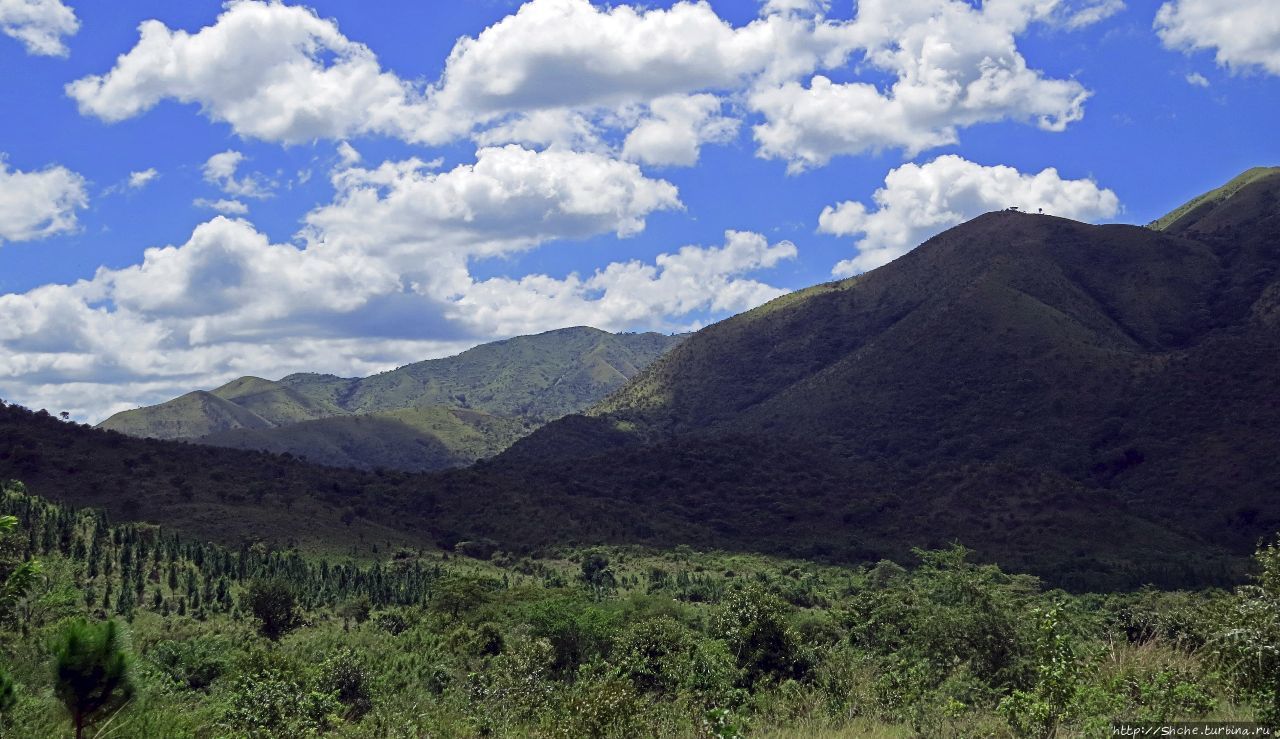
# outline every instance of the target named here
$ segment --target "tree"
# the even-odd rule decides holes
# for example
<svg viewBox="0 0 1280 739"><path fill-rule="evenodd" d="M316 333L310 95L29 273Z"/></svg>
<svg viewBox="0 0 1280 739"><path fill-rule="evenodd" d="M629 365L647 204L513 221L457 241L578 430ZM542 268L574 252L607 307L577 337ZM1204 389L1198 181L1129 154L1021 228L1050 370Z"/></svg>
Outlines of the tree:
<svg viewBox="0 0 1280 739"><path fill-rule="evenodd" d="M295 596L291 588L281 580L257 580L250 584L243 597L242 606L260 621L259 633L273 641L278 641L282 636L300 625Z"/></svg>
<svg viewBox="0 0 1280 739"><path fill-rule="evenodd" d="M31 559L11 567L8 563L0 563L0 576L3 580L0 584L0 621L7 622L13 619L15 606L35 585L41 571L40 563L36 560ZM0 535L11 532L17 527L18 519L12 515L0 516Z"/></svg>
<svg viewBox="0 0 1280 739"><path fill-rule="evenodd" d="M602 554L593 552L585 556L581 564L580 579L590 588L597 599L601 599L608 593L617 588L617 581L608 559Z"/></svg>
<svg viewBox="0 0 1280 739"><path fill-rule="evenodd" d="M1254 556L1260 571L1255 580L1256 584L1239 588L1221 631L1209 643L1210 652L1219 664L1235 681L1239 689L1254 700L1259 709L1258 716L1263 723L1273 728L1280 727L1280 542L1260 547Z"/></svg>
<svg viewBox="0 0 1280 739"><path fill-rule="evenodd" d="M93 624L81 619L67 624L57 638L53 647L55 670L55 692L73 718L76 739L82 739L85 726L96 720L100 715L124 705L132 695L132 686L129 679L129 662L122 646L120 632L114 620Z"/></svg>

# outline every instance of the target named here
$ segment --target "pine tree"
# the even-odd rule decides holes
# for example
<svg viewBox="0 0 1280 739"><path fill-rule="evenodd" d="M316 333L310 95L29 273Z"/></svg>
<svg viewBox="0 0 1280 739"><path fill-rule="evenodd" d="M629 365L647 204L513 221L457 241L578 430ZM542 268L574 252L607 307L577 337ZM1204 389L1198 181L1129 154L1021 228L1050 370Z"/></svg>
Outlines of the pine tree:
<svg viewBox="0 0 1280 739"><path fill-rule="evenodd" d="M129 664L121 644L119 629L114 621L94 624L79 620L66 625L54 645L55 679L55 691L71 715L77 739L83 739L84 728L103 714L125 703L133 695L129 677Z"/></svg>

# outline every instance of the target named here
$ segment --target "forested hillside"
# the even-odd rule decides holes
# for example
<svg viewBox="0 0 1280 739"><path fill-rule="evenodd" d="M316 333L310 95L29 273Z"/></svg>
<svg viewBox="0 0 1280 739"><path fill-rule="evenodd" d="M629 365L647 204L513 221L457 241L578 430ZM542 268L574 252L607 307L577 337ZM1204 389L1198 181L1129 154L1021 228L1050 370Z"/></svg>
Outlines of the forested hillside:
<svg viewBox="0 0 1280 739"><path fill-rule="evenodd" d="M420 362L365 378L342 378L330 375L294 374L277 381L245 376L210 391L197 390L162 404L118 413L101 423L99 427L142 438L194 440L210 445L288 453L330 466L426 471L461 466L496 454L547 421L583 410L608 395L684 338L654 333L614 334L587 327L575 327L480 345L453 357Z"/></svg>

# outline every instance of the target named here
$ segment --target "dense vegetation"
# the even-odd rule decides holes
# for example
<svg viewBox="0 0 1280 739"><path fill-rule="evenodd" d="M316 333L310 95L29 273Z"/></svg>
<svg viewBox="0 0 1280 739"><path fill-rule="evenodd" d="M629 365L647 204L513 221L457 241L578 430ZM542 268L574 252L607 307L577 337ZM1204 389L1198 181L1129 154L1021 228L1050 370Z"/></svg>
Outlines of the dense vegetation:
<svg viewBox="0 0 1280 739"><path fill-rule="evenodd" d="M653 333L613 334L587 327L576 327L481 345L453 357L421 362L365 378L342 378L330 375L294 374L277 381L245 376L211 391L195 391L159 405L117 413L99 426L142 438L199 440L204 444L287 453L332 466L420 471L458 467L496 454L547 421L583 410L602 399L684 338Z"/></svg>
<svg viewBox="0 0 1280 739"><path fill-rule="evenodd" d="M1115 720L1280 719L1275 608L1280 604L1280 549L1259 550L1257 583L1230 594L1222 591L1083 596L1044 590L1036 578L971 563L961 548L917 552L912 570L887 561L859 569L707 551L594 548L533 560L479 546L461 547L471 558L396 547L369 563L322 561L262 546L225 549L138 524L113 525L98 511L69 509L31 497L15 484L4 489L0 510L12 515L0 558L6 582L19 564L38 560L41 576L18 586L2 604L0 731L24 737L67 734L74 721L109 736L610 736L997 736L1104 735Z"/></svg>

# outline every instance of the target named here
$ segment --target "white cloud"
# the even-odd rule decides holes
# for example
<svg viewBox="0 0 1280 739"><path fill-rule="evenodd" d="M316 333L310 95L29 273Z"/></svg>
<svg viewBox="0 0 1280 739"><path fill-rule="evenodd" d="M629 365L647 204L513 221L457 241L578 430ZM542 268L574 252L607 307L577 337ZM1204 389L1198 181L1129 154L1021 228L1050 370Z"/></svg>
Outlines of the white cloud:
<svg viewBox="0 0 1280 739"><path fill-rule="evenodd" d="M242 201L231 199L222 199L212 200L204 198L197 198L192 202L196 207L214 210L225 215L243 215L249 213L249 207Z"/></svg>
<svg viewBox="0 0 1280 739"><path fill-rule="evenodd" d="M1090 26L1107 19L1127 9L1124 0L1088 0L1077 8L1064 4L1060 11L1058 22L1069 30L1074 30Z"/></svg>
<svg viewBox="0 0 1280 739"><path fill-rule="evenodd" d="M0 243L36 240L62 233L74 231L77 227L77 211L88 206L85 178L61 166L51 166L42 170L27 172L11 169L0 153Z"/></svg>
<svg viewBox="0 0 1280 739"><path fill-rule="evenodd" d="M747 310L784 294L782 290L742 276L754 270L765 269L796 256L796 246L786 241L771 245L758 233L727 231L723 247L685 246L675 253L661 254L650 264L634 261L611 264L584 279L575 274L561 280L534 274L520 279L496 278L471 284L454 304L451 315L492 336L528 333L552 326L583 324L614 330L640 325L649 328L676 328L670 319L703 310L731 313Z"/></svg>
<svg viewBox="0 0 1280 739"><path fill-rule="evenodd" d="M835 265L833 275L846 276L878 267L901 256L931 236L983 213L1012 206L1078 220L1091 221L1113 217L1120 209L1116 194L1088 179L1064 180L1053 167L1034 174L1024 174L1008 166L983 166L950 154L921 165L909 163L890 171L883 187L874 192L875 211L860 202L847 201L825 208L818 219L821 233L857 237L858 256Z"/></svg>
<svg viewBox="0 0 1280 739"><path fill-rule="evenodd" d="M723 247L686 247L653 261L609 264L587 277L473 278L473 261L503 256L550 240L639 233L653 212L681 207L674 185L644 176L636 165L589 153L532 151L512 146L479 150L475 163L440 172L415 160L335 171L335 202L311 212L299 244L275 244L247 221L218 216L197 227L184 244L148 249L139 263L122 269L101 268L92 279L0 297L0 395L29 405L60 406L84 418L100 419L123 403L153 402L195 387L210 387L239 374L281 375L305 369L359 375L462 349L481 341L578 322L610 328L658 328L688 324L690 312L736 312L778 295L782 291L746 276L796 255L788 242L770 245L759 235L730 233Z"/></svg>
<svg viewBox="0 0 1280 739"><path fill-rule="evenodd" d="M1186 81L1193 86L1205 88L1210 86L1209 80L1201 74L1197 72L1193 72L1185 76Z"/></svg>
<svg viewBox="0 0 1280 739"><path fill-rule="evenodd" d="M827 0L766 0L762 8L762 14L788 14L793 13L813 16L826 14L830 4Z"/></svg>
<svg viewBox="0 0 1280 739"><path fill-rule="evenodd" d="M127 187L134 190L143 188L157 177L159 172L154 168L148 168L146 170L131 172L127 181Z"/></svg>
<svg viewBox="0 0 1280 739"><path fill-rule="evenodd" d="M834 156L901 148L911 157L927 149L957 142L959 128L1006 119L1035 122L1042 130L1059 131L1081 118L1088 91L1075 80L1054 80L1029 67L1014 39L1033 21L1050 21L1063 6L1053 0L989 3L977 8L960 0L863 0L851 30L866 51L866 63L896 78L885 91L865 80L839 83L817 74L806 85L794 80L775 86L759 86L749 97L750 106L766 119L753 129L763 157L786 159L792 172L826 164Z"/></svg>
<svg viewBox="0 0 1280 739"><path fill-rule="evenodd" d="M58 0L0 0L0 32L22 42L30 55L67 56L68 52L62 37L74 35L80 26L73 10Z"/></svg>
<svg viewBox="0 0 1280 739"><path fill-rule="evenodd" d="M340 141L337 148L340 165L345 168L353 166L361 161L362 157L360 153L351 144L346 141ZM306 179L310 178L309 172Z"/></svg>
<svg viewBox="0 0 1280 739"><path fill-rule="evenodd" d="M416 159L384 163L375 169L351 168L334 173L335 201L307 215L307 235L314 243L337 249L358 249L393 261L398 269L436 285L454 284L466 258L494 256L529 248L553 239L580 238L612 232L623 238L642 231L649 213L682 207L675 187L668 182L645 177L637 166L596 154L550 150L538 152L510 145L478 150L475 163L462 165L446 172L435 172Z"/></svg>
<svg viewBox="0 0 1280 739"><path fill-rule="evenodd" d="M1162 5L1156 14L1155 27L1166 48L1188 52L1210 49L1214 50L1217 63L1234 71L1242 71L1258 67L1273 75L1280 75L1280 16L1274 0L1173 0Z"/></svg>
<svg viewBox="0 0 1280 739"><path fill-rule="evenodd" d="M473 38L461 38L452 51L433 102L441 110L458 112L453 123L463 127L506 113L559 108L608 107L701 91L739 89L750 77L767 71L777 74L803 74L824 61L837 64L851 49L840 25L772 15L739 28L731 27L706 3L678 2L668 9L639 10L626 4L600 9L587 0L533 0Z"/></svg>
<svg viewBox="0 0 1280 739"><path fill-rule="evenodd" d="M341 35L335 22L317 17L311 9L274 2L231 0L215 24L192 34L151 19L141 24L138 44L119 58L107 74L85 77L67 85L67 93L77 101L81 112L113 123L141 114L166 98L198 105L211 120L229 123L240 136L290 143L371 133L398 136L417 142L427 110L412 87L392 74L382 71L373 52Z"/></svg>
<svg viewBox="0 0 1280 739"><path fill-rule="evenodd" d="M1123 8L1122 0L998 0L975 7L966 0L863 0L853 21L828 19L826 1L768 0L750 23L734 27L705 2L683 0L665 8L596 5L589 0L531 0L477 35L457 40L436 83L421 87L382 69L373 53L306 8L256 0L232 0L215 24L193 34L150 21L141 25L141 39L106 75L81 78L66 88L83 112L112 122L139 114L165 98L198 103L210 119L228 122L239 135L287 143L382 133L416 143L441 144L469 137L482 147L508 144L619 154L650 165L692 165L703 143L730 141L744 114L752 116L760 155L787 160L793 171L824 164L832 157L889 148L915 152L954 142L961 127L1006 120L1026 121L1055 132L1080 119L1088 93L1078 81L1049 78L1026 63L1014 40L1033 22L1076 28L1099 21Z"/></svg>
<svg viewBox="0 0 1280 739"><path fill-rule="evenodd" d="M234 150L228 150L209 157L202 169L205 181L218 186L226 194L239 197L266 198L272 196L272 185L263 181L260 175L252 174L237 178L236 172L245 157L242 153Z"/></svg>
<svg viewBox="0 0 1280 739"><path fill-rule="evenodd" d="M650 115L642 120L626 137L622 151L625 158L651 165L690 166L697 162L703 143L721 143L731 140L737 134L739 121L719 115L722 105L717 96L706 94L686 96L672 96L655 99L650 105Z"/></svg>

